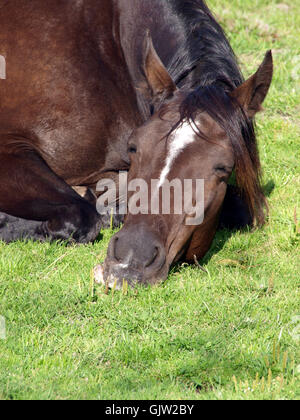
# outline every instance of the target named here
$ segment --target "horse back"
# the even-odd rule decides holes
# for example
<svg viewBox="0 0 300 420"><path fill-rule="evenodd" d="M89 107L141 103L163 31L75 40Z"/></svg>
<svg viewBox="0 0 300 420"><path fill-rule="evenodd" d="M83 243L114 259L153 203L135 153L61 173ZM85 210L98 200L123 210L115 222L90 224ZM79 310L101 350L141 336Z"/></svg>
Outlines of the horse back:
<svg viewBox="0 0 300 420"><path fill-rule="evenodd" d="M50 2L42 2L38 0L12 0L1 8L0 21L0 55L4 57L6 62L6 80L0 80L0 140L2 147L6 146L9 137L14 136L38 150L52 169L70 183L76 183L84 180L95 181L101 168L105 165L107 144L117 142L133 129L137 122L137 116L135 91L127 71L127 65L122 55L121 47L116 41L114 26L116 19L112 1L104 0L99 3L92 0L80 1L54 0Z"/></svg>

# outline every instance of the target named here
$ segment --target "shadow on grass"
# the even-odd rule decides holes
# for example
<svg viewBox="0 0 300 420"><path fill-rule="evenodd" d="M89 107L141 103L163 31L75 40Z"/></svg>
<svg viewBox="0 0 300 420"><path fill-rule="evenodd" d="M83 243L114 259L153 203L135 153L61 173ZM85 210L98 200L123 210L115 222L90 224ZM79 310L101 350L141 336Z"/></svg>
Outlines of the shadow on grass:
<svg viewBox="0 0 300 420"><path fill-rule="evenodd" d="M251 232L252 228L249 226L241 229L232 229L220 228L217 232L211 247L205 256L201 260L201 264L206 266L211 259L214 255L218 253L222 250L226 243L231 237L233 235L237 232ZM263 186L263 191L266 197L270 197L275 187L275 184L273 180L271 180Z"/></svg>
<svg viewBox="0 0 300 420"><path fill-rule="evenodd" d="M273 180L269 180L271 181L267 181L269 182L263 186L263 191L266 197L270 197L275 188L275 184Z"/></svg>

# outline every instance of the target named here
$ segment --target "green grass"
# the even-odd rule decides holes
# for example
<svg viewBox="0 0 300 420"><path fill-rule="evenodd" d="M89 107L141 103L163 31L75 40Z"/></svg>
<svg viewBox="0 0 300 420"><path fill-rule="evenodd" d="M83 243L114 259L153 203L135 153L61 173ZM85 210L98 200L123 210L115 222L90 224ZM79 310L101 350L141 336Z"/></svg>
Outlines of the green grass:
<svg viewBox="0 0 300 420"><path fill-rule="evenodd" d="M6 318L7 338L0 341L0 399L259 399L300 399L300 343L299 339L300 317L300 237L295 233L294 208L300 213L300 43L300 0L273 1L261 0L209 0L209 4L226 28L246 76L256 70L266 50L273 48L275 65L274 81L262 114L257 117L258 132L266 189L269 195L270 217L266 227L255 232L232 233L224 231L217 234L212 249L202 262L208 273L201 272L196 266L183 265L173 269L165 283L158 287L105 294L102 287L92 287L90 274L93 266L104 259L107 245L113 232L104 232L103 240L93 245L68 247L61 244L14 243L10 245L0 244L0 314Z"/></svg>

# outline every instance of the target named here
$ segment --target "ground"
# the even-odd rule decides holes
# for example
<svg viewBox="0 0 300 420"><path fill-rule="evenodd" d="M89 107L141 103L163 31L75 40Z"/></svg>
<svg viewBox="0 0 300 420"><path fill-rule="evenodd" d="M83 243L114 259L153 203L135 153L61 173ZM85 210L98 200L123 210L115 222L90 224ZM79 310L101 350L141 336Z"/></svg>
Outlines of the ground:
<svg viewBox="0 0 300 420"><path fill-rule="evenodd" d="M265 190L269 197L270 217L265 227L254 232L219 232L209 253L201 263L207 273L194 266L183 265L175 267L164 284L153 288L105 294L103 289L91 282L91 268L104 259L111 231L104 232L102 240L93 245L68 247L63 244L18 243L7 245L0 243L0 311L6 322L6 339L0 338L0 399L300 399L300 252L300 221L300 172L300 0L208 0L209 5L225 28L246 76L254 72L268 49L273 49L275 70L274 81L262 113L256 118L264 178Z"/></svg>

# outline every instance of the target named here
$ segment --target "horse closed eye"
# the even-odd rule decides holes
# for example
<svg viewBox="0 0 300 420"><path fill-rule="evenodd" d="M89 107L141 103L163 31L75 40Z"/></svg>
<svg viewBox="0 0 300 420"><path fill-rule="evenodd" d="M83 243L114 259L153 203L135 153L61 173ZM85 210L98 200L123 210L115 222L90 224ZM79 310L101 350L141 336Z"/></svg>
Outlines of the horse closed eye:
<svg viewBox="0 0 300 420"><path fill-rule="evenodd" d="M128 153L133 154L137 152L137 147L134 145L129 145L128 149Z"/></svg>
<svg viewBox="0 0 300 420"><path fill-rule="evenodd" d="M215 167L214 170L218 173L227 173L227 171L225 167L219 166L217 167Z"/></svg>
<svg viewBox="0 0 300 420"><path fill-rule="evenodd" d="M221 178L225 178L229 176L230 174L230 173L229 169L225 167L220 165L221 166L216 166L214 169L216 175Z"/></svg>

